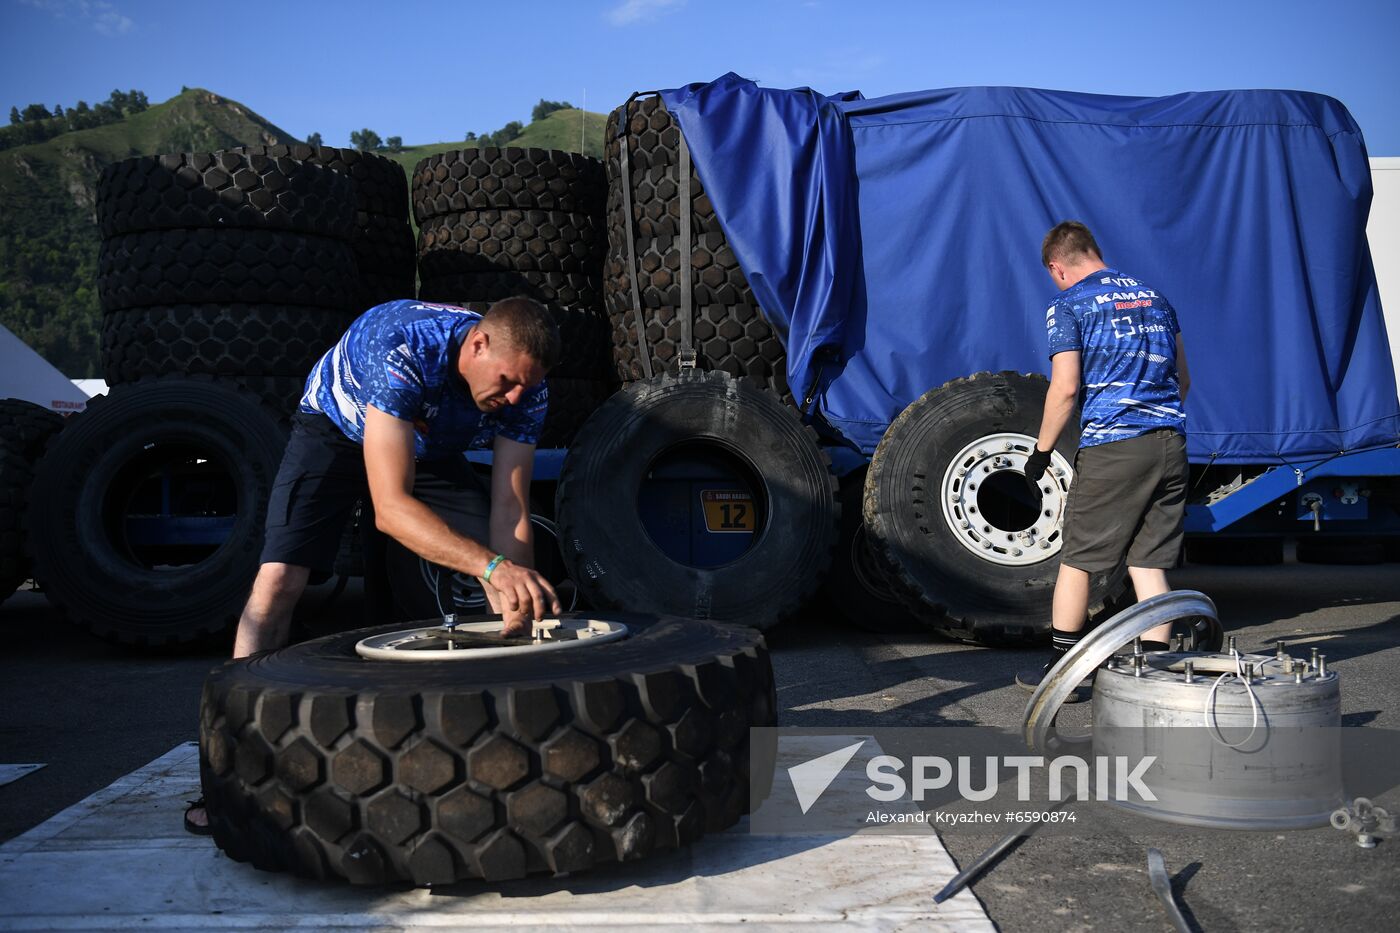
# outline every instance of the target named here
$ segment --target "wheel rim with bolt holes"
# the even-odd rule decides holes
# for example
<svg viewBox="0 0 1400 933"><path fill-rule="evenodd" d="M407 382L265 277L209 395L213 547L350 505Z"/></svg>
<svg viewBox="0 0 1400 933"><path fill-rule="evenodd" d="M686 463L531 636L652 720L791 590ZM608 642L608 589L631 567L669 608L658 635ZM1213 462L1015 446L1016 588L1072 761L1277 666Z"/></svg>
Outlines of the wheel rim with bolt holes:
<svg viewBox="0 0 1400 933"><path fill-rule="evenodd" d="M954 536L963 547L987 561L1005 566L1025 566L1055 557L1061 549L1064 512L1073 475L1073 466L1059 451L1052 451L1050 464L1037 486L1040 492L1040 503L1030 502L1031 492L1025 478L1025 464L1037 441L1023 433L1005 432L983 436L964 447L949 463L941 484L943 516Z"/></svg>
<svg viewBox="0 0 1400 933"><path fill-rule="evenodd" d="M535 637L508 638L498 635L501 623L497 621L467 622L398 630L366 637L356 644L355 651L363 658L371 660L406 661L446 661L498 657L558 650L624 639L629 631L624 623L584 618L547 618L534 625Z"/></svg>

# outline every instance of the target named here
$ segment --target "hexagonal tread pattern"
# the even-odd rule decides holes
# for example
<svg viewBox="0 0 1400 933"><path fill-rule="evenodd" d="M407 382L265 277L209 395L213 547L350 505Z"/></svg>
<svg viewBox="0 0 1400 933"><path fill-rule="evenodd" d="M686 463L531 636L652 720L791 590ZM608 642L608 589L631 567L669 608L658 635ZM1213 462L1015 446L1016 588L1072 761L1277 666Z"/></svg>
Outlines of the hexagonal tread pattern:
<svg viewBox="0 0 1400 933"><path fill-rule="evenodd" d="M420 274L430 278L446 275L517 271L581 272L596 275L602 264L606 241L600 218L593 215L551 211L510 210L506 211L476 211L430 218L420 228L417 248Z"/></svg>
<svg viewBox="0 0 1400 933"><path fill-rule="evenodd" d="M350 247L344 242L328 238L275 231L212 230L206 229L139 233L107 238L100 247L97 286L103 312L156 305L211 303L289 304L351 311L357 270Z"/></svg>
<svg viewBox="0 0 1400 933"><path fill-rule="evenodd" d="M356 315L319 309L259 305L179 305L118 311L104 316L100 343L105 381L115 384L171 373L203 373L220 376L261 375L304 379L307 372L340 337Z"/></svg>
<svg viewBox="0 0 1400 933"><path fill-rule="evenodd" d="M513 147L489 147L449 151L431 156L418 163L413 174L412 201L414 216L420 224L432 217L472 210L509 209L513 208L588 213L600 213L604 202L606 183L602 162L573 152Z"/></svg>
<svg viewBox="0 0 1400 933"><path fill-rule="evenodd" d="M277 229L348 238L354 226L355 195L351 180L321 166L263 155L222 152L144 156L113 163L104 169L98 180L96 211L99 228L105 237L150 230L209 227Z"/></svg>

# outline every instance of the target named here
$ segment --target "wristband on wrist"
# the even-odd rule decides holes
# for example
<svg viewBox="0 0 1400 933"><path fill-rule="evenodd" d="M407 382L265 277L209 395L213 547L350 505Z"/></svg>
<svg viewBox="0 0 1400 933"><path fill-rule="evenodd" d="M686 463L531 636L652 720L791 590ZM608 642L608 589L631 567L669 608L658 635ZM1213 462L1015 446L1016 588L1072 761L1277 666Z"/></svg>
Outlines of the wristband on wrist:
<svg viewBox="0 0 1400 933"><path fill-rule="evenodd" d="M504 554L498 554L489 561L482 576L482 580L489 583L493 571L503 562L507 559Z"/></svg>

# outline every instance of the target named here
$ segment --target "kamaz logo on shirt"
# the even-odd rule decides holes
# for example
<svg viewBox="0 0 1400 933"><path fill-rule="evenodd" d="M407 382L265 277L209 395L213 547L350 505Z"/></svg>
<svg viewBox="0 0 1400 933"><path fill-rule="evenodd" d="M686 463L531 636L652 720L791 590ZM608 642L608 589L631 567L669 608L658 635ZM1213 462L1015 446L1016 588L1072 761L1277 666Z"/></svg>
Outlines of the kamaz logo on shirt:
<svg viewBox="0 0 1400 933"><path fill-rule="evenodd" d="M1097 305L1102 305L1112 302L1130 303L1135 301L1140 302L1129 306L1134 307L1142 307L1152 305L1150 300L1158 297L1155 292L1149 289L1143 289L1138 291L1120 292L1114 292L1103 295L1096 295L1094 299ZM1123 309L1124 305L1120 304L1116 306ZM1149 299L1145 302L1139 301L1142 299Z"/></svg>

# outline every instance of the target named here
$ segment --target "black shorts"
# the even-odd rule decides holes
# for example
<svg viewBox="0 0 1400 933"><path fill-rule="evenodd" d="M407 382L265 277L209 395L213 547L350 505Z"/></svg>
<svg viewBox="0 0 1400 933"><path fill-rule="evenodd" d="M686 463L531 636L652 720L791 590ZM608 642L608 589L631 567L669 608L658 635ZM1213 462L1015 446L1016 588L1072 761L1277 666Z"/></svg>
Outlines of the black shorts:
<svg viewBox="0 0 1400 933"><path fill-rule="evenodd" d="M323 573L333 571L342 533L358 502L362 502L362 520L373 523L362 448L322 415L298 412L293 416L291 435L269 498L264 545L259 562L292 564ZM447 519L455 530L486 545L489 533L489 490L465 458L417 462L413 494Z"/></svg>
<svg viewBox="0 0 1400 933"><path fill-rule="evenodd" d="M1160 429L1138 437L1080 449L1075 460L1075 476L1069 492L1064 525L1064 542L1061 558L1065 564L1091 573L1113 570L1126 554L1129 567L1168 569L1175 568L1182 544L1187 476L1184 435L1172 429Z"/></svg>

